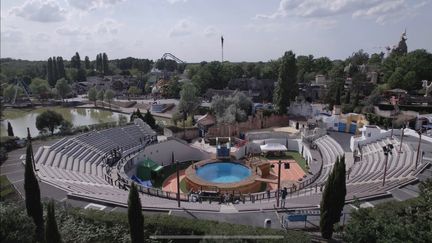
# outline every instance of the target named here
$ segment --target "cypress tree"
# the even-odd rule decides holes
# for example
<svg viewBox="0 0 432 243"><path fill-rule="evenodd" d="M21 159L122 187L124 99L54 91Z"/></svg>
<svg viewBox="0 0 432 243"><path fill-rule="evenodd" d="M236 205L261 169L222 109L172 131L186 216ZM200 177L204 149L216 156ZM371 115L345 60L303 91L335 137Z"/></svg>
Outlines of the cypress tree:
<svg viewBox="0 0 432 243"><path fill-rule="evenodd" d="M336 92L335 105L341 105L341 92L340 87L338 87Z"/></svg>
<svg viewBox="0 0 432 243"><path fill-rule="evenodd" d="M136 185L132 182L131 188L129 192L128 203L128 220L130 229L131 241L133 243L140 243L144 242L144 218L141 211L142 209L141 203Z"/></svg>
<svg viewBox="0 0 432 243"><path fill-rule="evenodd" d="M104 75L109 73L109 71L108 58L106 53L103 53L102 56L102 65L103 73Z"/></svg>
<svg viewBox="0 0 432 243"><path fill-rule="evenodd" d="M53 65L52 58L50 57L48 58L47 71L47 78L49 83L51 87L54 87L55 83L53 76Z"/></svg>
<svg viewBox="0 0 432 243"><path fill-rule="evenodd" d="M334 217L335 215L334 222L336 223L340 221L340 216L343 210L345 204L346 188L346 171L345 158L343 155L340 159L336 169L335 184L336 189L335 189L337 193L336 196L337 201L335 205L335 212Z"/></svg>
<svg viewBox="0 0 432 243"><path fill-rule="evenodd" d="M81 69L81 60L78 52L76 52L75 57L76 67L77 69Z"/></svg>
<svg viewBox="0 0 432 243"><path fill-rule="evenodd" d="M52 200L48 203L47 210L47 214L45 232L45 237L46 243L58 243L62 242L60 233L59 233L55 216L55 210L54 203Z"/></svg>
<svg viewBox="0 0 432 243"><path fill-rule="evenodd" d="M7 129L9 138L10 137L14 137L14 134L13 129L9 121L8 122L8 128Z"/></svg>
<svg viewBox="0 0 432 243"><path fill-rule="evenodd" d="M59 78L58 66L56 57L54 57L52 58L53 68L53 75L54 83L56 83Z"/></svg>
<svg viewBox="0 0 432 243"><path fill-rule="evenodd" d="M90 69L90 61L88 56L85 56L85 69Z"/></svg>
<svg viewBox="0 0 432 243"><path fill-rule="evenodd" d="M96 69L98 72L102 72L101 71L102 67L101 69L102 64L101 55L99 54L97 54L96 61Z"/></svg>
<svg viewBox="0 0 432 243"><path fill-rule="evenodd" d="M291 51L287 51L282 58L282 62L280 66L280 69L277 84L274 93L274 103L279 114L286 114L287 108L290 104L290 100L294 100L298 93L297 76L297 70L295 54Z"/></svg>
<svg viewBox="0 0 432 243"><path fill-rule="evenodd" d="M340 221L340 217L345 203L346 190L345 165L345 161L344 157L337 159L332 171L327 179L320 206L321 215L320 220L320 229L322 236L326 239L331 239L332 237L334 224Z"/></svg>
<svg viewBox="0 0 432 243"><path fill-rule="evenodd" d="M43 208L41 203L40 192L38 181L35 175L33 165L33 155L30 134L28 130L28 138L26 154L25 173L24 181L25 197L25 202L28 216L32 217L33 220L36 227L35 232L36 241L43 242L44 240L44 229Z"/></svg>
<svg viewBox="0 0 432 243"><path fill-rule="evenodd" d="M349 104L350 102L350 91L348 91L345 97L345 104Z"/></svg>
<svg viewBox="0 0 432 243"><path fill-rule="evenodd" d="M57 58L57 63L58 75L58 79L65 78L66 78L66 76L64 64L63 58L60 56L58 57Z"/></svg>
<svg viewBox="0 0 432 243"><path fill-rule="evenodd" d="M151 128L155 128L156 126L156 122L153 116L150 111L151 110L147 110L147 111L144 117L144 122L146 122Z"/></svg>

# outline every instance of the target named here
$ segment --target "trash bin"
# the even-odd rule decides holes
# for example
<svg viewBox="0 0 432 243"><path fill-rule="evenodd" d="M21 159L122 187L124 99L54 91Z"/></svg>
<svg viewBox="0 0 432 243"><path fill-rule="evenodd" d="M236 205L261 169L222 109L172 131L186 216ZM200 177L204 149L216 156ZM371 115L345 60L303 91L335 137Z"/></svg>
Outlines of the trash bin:
<svg viewBox="0 0 432 243"><path fill-rule="evenodd" d="M264 220L264 228L271 228L272 221L270 220L272 219L268 219L268 218Z"/></svg>

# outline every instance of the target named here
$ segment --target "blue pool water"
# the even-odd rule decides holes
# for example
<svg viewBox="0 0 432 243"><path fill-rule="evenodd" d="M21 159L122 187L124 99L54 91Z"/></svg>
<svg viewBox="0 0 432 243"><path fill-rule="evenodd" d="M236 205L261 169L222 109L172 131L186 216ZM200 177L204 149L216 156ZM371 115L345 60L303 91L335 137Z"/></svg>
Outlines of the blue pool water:
<svg viewBox="0 0 432 243"><path fill-rule="evenodd" d="M241 181L251 175L251 170L247 167L240 164L228 162L217 162L213 163L207 164L197 169L196 174L202 179L210 182L219 183L233 183Z"/></svg>

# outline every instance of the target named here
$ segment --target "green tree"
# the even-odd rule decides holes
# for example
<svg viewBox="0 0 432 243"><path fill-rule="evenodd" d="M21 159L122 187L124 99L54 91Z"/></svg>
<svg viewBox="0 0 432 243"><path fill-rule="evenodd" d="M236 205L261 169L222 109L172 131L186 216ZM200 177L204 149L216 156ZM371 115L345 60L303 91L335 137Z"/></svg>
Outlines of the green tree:
<svg viewBox="0 0 432 243"><path fill-rule="evenodd" d="M110 110L111 108L111 103L114 97L114 92L111 90L107 90L104 95L105 102L106 101L108 101L109 105Z"/></svg>
<svg viewBox="0 0 432 243"><path fill-rule="evenodd" d="M81 68L79 69L77 69L76 78L75 80L79 82L87 81L86 80L86 70Z"/></svg>
<svg viewBox="0 0 432 243"><path fill-rule="evenodd" d="M131 242L134 243L143 243L145 238L144 231L144 218L142 214L142 208L141 203L136 185L132 183L129 193L128 202L128 219L130 230Z"/></svg>
<svg viewBox="0 0 432 243"><path fill-rule="evenodd" d="M10 137L14 137L14 134L12 126L10 122L8 120L7 127L8 125L7 130L9 138Z"/></svg>
<svg viewBox="0 0 432 243"><path fill-rule="evenodd" d="M47 63L47 78L49 83L51 87L54 87L55 83L56 79L55 81L53 74L54 76L53 71L54 73L53 69L54 69L53 65L53 61L51 57L49 57Z"/></svg>
<svg viewBox="0 0 432 243"><path fill-rule="evenodd" d="M146 122L150 127L154 129L157 125L156 126L156 122L153 116L150 111L151 110L147 110L146 114L144 116L144 122Z"/></svg>
<svg viewBox="0 0 432 243"><path fill-rule="evenodd" d="M17 92L17 96L21 95L23 91L22 90L21 88L15 85L10 84L5 87L3 91L3 98L4 98L6 102L12 102L13 99L15 95L15 92ZM18 89L18 91L15 90Z"/></svg>
<svg viewBox="0 0 432 243"><path fill-rule="evenodd" d="M61 243L62 241L61 236L58 230L57 224L55 216L55 210L54 201L52 200L48 203L47 208L46 224L45 229L45 237L46 243Z"/></svg>
<svg viewBox="0 0 432 243"><path fill-rule="evenodd" d="M79 70L80 68L81 70L81 61L80 56L78 52L76 52L76 53L71 59L71 67Z"/></svg>
<svg viewBox="0 0 432 243"><path fill-rule="evenodd" d="M132 113L130 119L131 123L132 121L133 123L134 119L139 118L144 121L145 121L144 117L138 108L137 110Z"/></svg>
<svg viewBox="0 0 432 243"><path fill-rule="evenodd" d="M282 58L282 62L280 68L279 75L277 83L274 94L274 103L279 114L286 114L287 108L290 104L290 100L294 100L298 93L297 76L297 71L295 55L292 51L287 51Z"/></svg>
<svg viewBox="0 0 432 243"><path fill-rule="evenodd" d="M64 97L65 99L69 93L70 94L72 92L72 88L71 87L68 83L66 79L62 78L58 80L55 87L59 96L60 96L63 101L64 101Z"/></svg>
<svg viewBox="0 0 432 243"><path fill-rule="evenodd" d="M57 60L56 57L54 57L52 58L53 74L53 83L55 84L58 79L59 79L58 66Z"/></svg>
<svg viewBox="0 0 432 243"><path fill-rule="evenodd" d="M393 73L388 80L388 82L391 88L402 88L404 79L404 72L402 68L398 67Z"/></svg>
<svg viewBox="0 0 432 243"><path fill-rule="evenodd" d="M58 74L58 78L66 78L66 74L64 64L63 58L60 56L58 56L57 59L57 64Z"/></svg>
<svg viewBox="0 0 432 243"><path fill-rule="evenodd" d="M140 89L136 86L130 86L128 90L128 94L135 97L135 96L139 96L141 93L141 89Z"/></svg>
<svg viewBox="0 0 432 243"><path fill-rule="evenodd" d="M32 94L37 95L37 96L39 100L46 99L49 97L51 90L50 86L47 80L42 79L38 78L33 78L29 86L30 90L31 90Z"/></svg>
<svg viewBox="0 0 432 243"><path fill-rule="evenodd" d="M361 208L352 211L350 219L344 230L343 239L347 242L429 242L432 237L432 180L429 179L419 184L420 193L419 197L404 201L399 202L395 201L386 202L379 204L372 208Z"/></svg>
<svg viewBox="0 0 432 243"><path fill-rule="evenodd" d="M344 157L340 158L337 158L332 171L329 176L325 184L325 188L323 193L320 205L320 229L322 236L326 239L331 239L332 237L334 224L340 221L340 217L345 203L346 190L345 167L345 161Z"/></svg>
<svg viewBox="0 0 432 243"><path fill-rule="evenodd" d="M91 101L93 101L95 106L97 106L97 91L95 87L93 87L89 89L88 94L88 99Z"/></svg>
<svg viewBox="0 0 432 243"><path fill-rule="evenodd" d="M96 69L98 72L102 72L102 59L101 54L97 54L96 61Z"/></svg>
<svg viewBox="0 0 432 243"><path fill-rule="evenodd" d="M61 114L51 110L46 110L36 117L36 128L42 132L48 129L51 133L52 136L53 134L55 129L59 127L64 119Z"/></svg>
<svg viewBox="0 0 432 243"><path fill-rule="evenodd" d="M90 69L91 67L91 65L90 60L88 56L85 56L84 65L85 63L85 69Z"/></svg>
<svg viewBox="0 0 432 243"><path fill-rule="evenodd" d="M40 191L37 179L34 172L33 163L33 154L32 147L29 134L26 153L25 173L24 182L25 198L25 202L28 216L32 218L34 223L36 227L35 232L35 237L36 241L43 242L44 240L44 229L43 208L41 202Z"/></svg>
<svg viewBox="0 0 432 243"><path fill-rule="evenodd" d="M108 61L108 57L106 53L103 53L102 56L102 64L103 74L105 75L109 74L109 68Z"/></svg>
<svg viewBox="0 0 432 243"><path fill-rule="evenodd" d="M198 91L193 83L190 82L184 83L180 92L179 111L184 112L191 116L195 113L200 104L200 100L198 97Z"/></svg>
<svg viewBox="0 0 432 243"><path fill-rule="evenodd" d="M100 90L97 94L97 99L101 101L102 103L104 100L105 95L103 94L105 94L104 90Z"/></svg>

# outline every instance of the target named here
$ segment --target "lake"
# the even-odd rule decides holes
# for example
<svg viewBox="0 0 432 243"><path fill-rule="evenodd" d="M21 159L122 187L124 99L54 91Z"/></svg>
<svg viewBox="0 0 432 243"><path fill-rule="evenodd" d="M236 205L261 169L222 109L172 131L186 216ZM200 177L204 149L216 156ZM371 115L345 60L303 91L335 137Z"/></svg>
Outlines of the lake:
<svg viewBox="0 0 432 243"><path fill-rule="evenodd" d="M17 109L7 108L3 111L3 115L0 128L1 136L7 136L7 122L9 121L13 127L14 135L20 137L26 137L27 133L26 128L29 127L32 136L37 136L39 132L35 125L36 117L44 111L50 109L62 114L63 118L71 122L75 126L89 125L101 123L118 121L121 113L113 112L105 110L88 108L79 108L57 107L42 107L44 108L30 109ZM130 115L124 115L129 119Z"/></svg>

